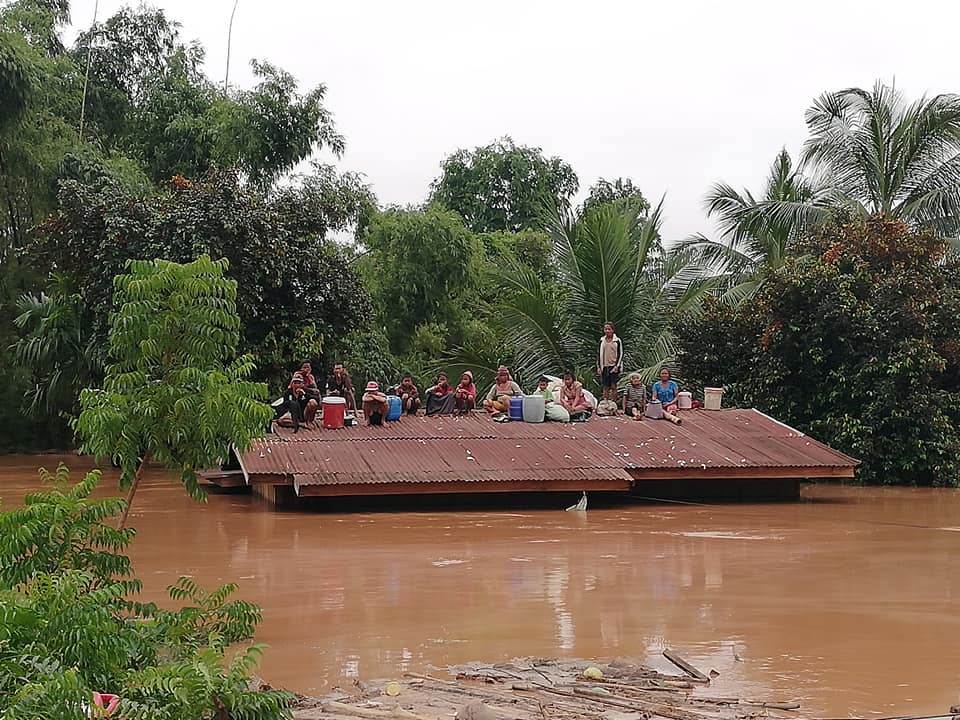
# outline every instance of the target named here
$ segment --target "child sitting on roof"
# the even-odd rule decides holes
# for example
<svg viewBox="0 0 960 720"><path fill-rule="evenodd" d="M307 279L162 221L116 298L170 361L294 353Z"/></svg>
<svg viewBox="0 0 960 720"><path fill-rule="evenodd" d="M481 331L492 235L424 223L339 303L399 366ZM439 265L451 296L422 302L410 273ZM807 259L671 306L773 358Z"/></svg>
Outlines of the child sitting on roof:
<svg viewBox="0 0 960 720"><path fill-rule="evenodd" d="M646 392L641 376L635 372L629 376L629 383L623 397L623 410L624 414L636 420L643 420L646 406Z"/></svg>
<svg viewBox="0 0 960 720"><path fill-rule="evenodd" d="M540 376L537 389L534 394L542 396L545 402L545 420L566 423L570 421L570 416L568 411L555 400L553 392L549 388L549 379L545 376Z"/></svg>
<svg viewBox="0 0 960 720"><path fill-rule="evenodd" d="M467 414L475 409L476 387L473 381L473 376L472 372L468 370L461 377L460 382L455 390L454 395L455 414Z"/></svg>

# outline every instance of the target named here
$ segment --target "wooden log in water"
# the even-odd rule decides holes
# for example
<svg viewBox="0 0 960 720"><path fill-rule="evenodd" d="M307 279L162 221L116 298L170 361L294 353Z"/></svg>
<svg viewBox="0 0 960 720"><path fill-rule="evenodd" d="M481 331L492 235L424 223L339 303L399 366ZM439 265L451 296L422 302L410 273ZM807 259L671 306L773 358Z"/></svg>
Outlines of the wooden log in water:
<svg viewBox="0 0 960 720"><path fill-rule="evenodd" d="M710 679L703 673L669 648L662 651L663 656L690 676L694 681L706 684L710 684Z"/></svg>

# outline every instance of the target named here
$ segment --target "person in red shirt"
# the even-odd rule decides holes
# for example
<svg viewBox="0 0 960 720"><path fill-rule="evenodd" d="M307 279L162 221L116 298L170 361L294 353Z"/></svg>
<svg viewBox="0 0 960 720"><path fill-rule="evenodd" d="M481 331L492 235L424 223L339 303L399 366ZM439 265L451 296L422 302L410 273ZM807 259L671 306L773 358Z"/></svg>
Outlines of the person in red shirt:
<svg viewBox="0 0 960 720"><path fill-rule="evenodd" d="M454 398L455 414L466 414L474 410L476 402L476 388L473 379L473 375L471 371L465 371L461 377L460 382L454 393Z"/></svg>
<svg viewBox="0 0 960 720"><path fill-rule="evenodd" d="M320 400L321 394L320 390L312 373L312 367L310 362L304 360L296 374L302 378L304 391L307 397L311 399ZM287 389L290 389L293 385L292 379Z"/></svg>
<svg viewBox="0 0 960 720"><path fill-rule="evenodd" d="M453 414L454 410L454 388L449 383L446 373L439 373L437 383L426 391L426 415L446 415Z"/></svg>

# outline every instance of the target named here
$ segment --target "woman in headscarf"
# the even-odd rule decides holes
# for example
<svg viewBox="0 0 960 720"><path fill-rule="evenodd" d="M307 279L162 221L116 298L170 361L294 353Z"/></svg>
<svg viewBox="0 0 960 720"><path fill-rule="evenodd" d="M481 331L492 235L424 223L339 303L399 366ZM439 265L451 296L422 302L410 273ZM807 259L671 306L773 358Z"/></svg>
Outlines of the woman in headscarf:
<svg viewBox="0 0 960 720"><path fill-rule="evenodd" d="M425 394L426 399L425 412L426 416L437 415L449 415L454 413L454 388L448 383L448 379L446 373L439 373L436 384L428 389Z"/></svg>
<svg viewBox="0 0 960 720"><path fill-rule="evenodd" d="M474 410L476 398L476 389L472 372L468 370L461 377L460 382L454 393L454 398L455 414L466 414Z"/></svg>
<svg viewBox="0 0 960 720"><path fill-rule="evenodd" d="M512 379L509 370L505 365L501 365L498 369L495 383L488 393L486 398L483 403L483 408L492 413L509 412L510 397L522 395L522 391L518 385Z"/></svg>

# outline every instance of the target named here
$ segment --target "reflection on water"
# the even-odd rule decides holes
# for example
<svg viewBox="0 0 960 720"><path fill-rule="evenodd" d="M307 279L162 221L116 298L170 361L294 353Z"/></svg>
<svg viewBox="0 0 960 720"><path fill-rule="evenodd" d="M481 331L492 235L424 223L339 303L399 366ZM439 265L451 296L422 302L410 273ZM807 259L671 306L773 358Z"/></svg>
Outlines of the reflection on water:
<svg viewBox="0 0 960 720"><path fill-rule="evenodd" d="M801 700L808 714L836 716L941 713L960 701L960 565L960 491L807 487L804 503L773 505L639 505L574 513L558 510L328 514L272 511L248 495L211 495L206 505L195 505L172 482L155 473L138 494L131 521L139 531L130 555L144 580L146 600L163 600L165 587L185 573L208 585L231 581L241 584L241 595L265 608L261 639L271 644L262 672L271 682L307 693L324 691L345 678L396 676L405 671L474 660L495 662L521 655L636 657L667 670L661 649L673 646L705 671L720 671L710 694ZM0 459L0 492L7 507L35 484L37 457Z"/></svg>

